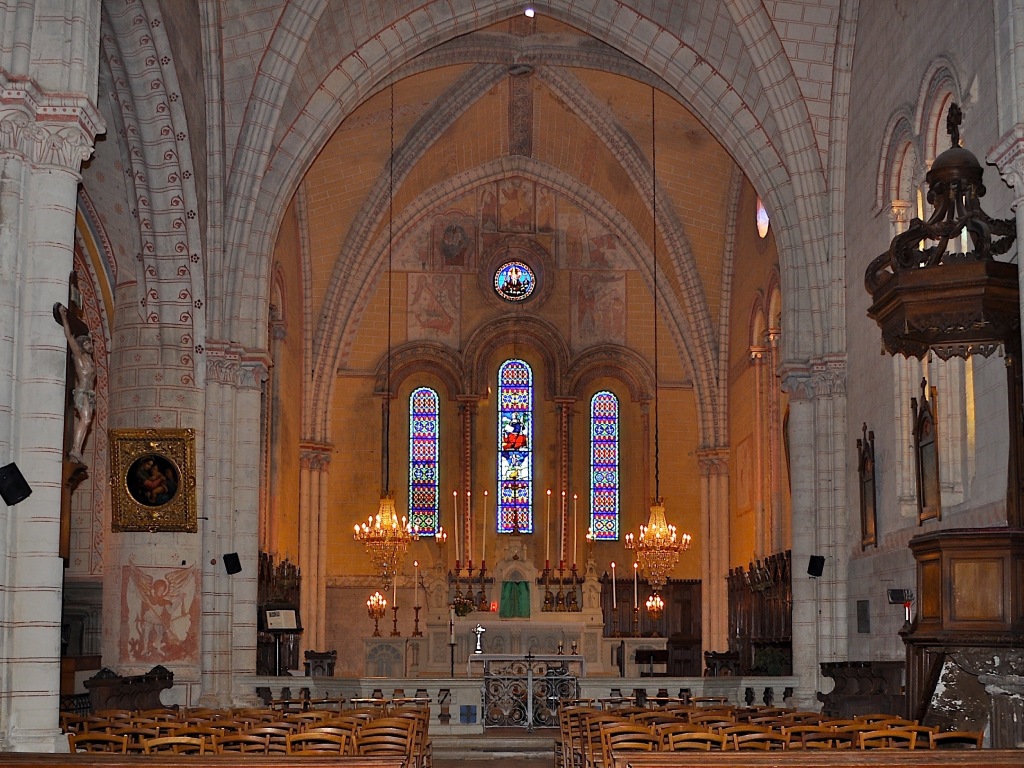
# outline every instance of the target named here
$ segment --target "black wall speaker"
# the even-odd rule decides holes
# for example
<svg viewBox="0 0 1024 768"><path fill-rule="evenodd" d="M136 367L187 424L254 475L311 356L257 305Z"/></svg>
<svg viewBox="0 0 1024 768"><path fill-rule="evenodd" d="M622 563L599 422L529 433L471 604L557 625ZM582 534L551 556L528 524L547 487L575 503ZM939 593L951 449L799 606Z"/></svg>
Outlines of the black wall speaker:
<svg viewBox="0 0 1024 768"><path fill-rule="evenodd" d="M237 553L227 553L222 556L222 560L227 574L232 575L239 573L242 569L239 557Z"/></svg>
<svg viewBox="0 0 1024 768"><path fill-rule="evenodd" d="M22 474L14 462L0 468L0 496L8 506L12 506L24 500L31 494L32 490Z"/></svg>
<svg viewBox="0 0 1024 768"><path fill-rule="evenodd" d="M812 555L809 559L807 570L808 575L814 577L819 577L822 575L825 561L825 557L818 555Z"/></svg>

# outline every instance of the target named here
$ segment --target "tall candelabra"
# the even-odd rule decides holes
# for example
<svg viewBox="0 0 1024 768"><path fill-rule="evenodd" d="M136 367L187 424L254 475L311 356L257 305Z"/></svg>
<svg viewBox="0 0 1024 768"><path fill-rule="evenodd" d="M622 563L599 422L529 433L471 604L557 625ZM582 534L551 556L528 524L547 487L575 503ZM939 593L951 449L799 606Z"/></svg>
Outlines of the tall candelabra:
<svg viewBox="0 0 1024 768"><path fill-rule="evenodd" d="M369 617L374 620L375 625L373 635L373 637L382 637L381 633L379 629L379 621L385 616L387 605L387 600L379 591L375 591L375 593L369 597L366 603Z"/></svg>

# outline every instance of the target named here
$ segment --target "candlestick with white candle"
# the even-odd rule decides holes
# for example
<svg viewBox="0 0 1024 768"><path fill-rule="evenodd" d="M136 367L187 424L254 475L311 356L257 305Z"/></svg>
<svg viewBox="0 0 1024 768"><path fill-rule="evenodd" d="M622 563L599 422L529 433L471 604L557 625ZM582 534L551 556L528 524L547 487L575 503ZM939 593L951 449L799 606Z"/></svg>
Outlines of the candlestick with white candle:
<svg viewBox="0 0 1024 768"><path fill-rule="evenodd" d="M616 584L616 565L614 561L611 564L612 595L612 605L613 609L617 609Z"/></svg>
<svg viewBox="0 0 1024 768"><path fill-rule="evenodd" d="M634 609L638 609L638 562L633 562L634 574Z"/></svg>
<svg viewBox="0 0 1024 768"><path fill-rule="evenodd" d="M578 524L578 495L574 493L573 496L574 505L573 520L573 555L572 562L574 568L577 561L577 546Z"/></svg>
<svg viewBox="0 0 1024 768"><path fill-rule="evenodd" d="M465 551L469 571L472 571L472 514L471 491L467 489L466 496L466 512Z"/></svg>
<svg viewBox="0 0 1024 768"><path fill-rule="evenodd" d="M549 568L550 562L550 512L551 490L547 489L546 493L547 499L546 504L545 527L546 531L545 552L545 569Z"/></svg>
<svg viewBox="0 0 1024 768"><path fill-rule="evenodd" d="M455 555L456 571L458 571L460 566L460 550L459 543L460 539L459 532L458 491L454 489L453 494L453 504L455 541Z"/></svg>
<svg viewBox="0 0 1024 768"><path fill-rule="evenodd" d="M418 560L414 560L414 607L419 607L418 588L418 584L419 580L418 575Z"/></svg>
<svg viewBox="0 0 1024 768"><path fill-rule="evenodd" d="M485 488L484 493L483 513L481 516L482 527L481 536L481 568L485 570L486 560L486 532L488 525L486 518L488 503L488 498L489 492Z"/></svg>

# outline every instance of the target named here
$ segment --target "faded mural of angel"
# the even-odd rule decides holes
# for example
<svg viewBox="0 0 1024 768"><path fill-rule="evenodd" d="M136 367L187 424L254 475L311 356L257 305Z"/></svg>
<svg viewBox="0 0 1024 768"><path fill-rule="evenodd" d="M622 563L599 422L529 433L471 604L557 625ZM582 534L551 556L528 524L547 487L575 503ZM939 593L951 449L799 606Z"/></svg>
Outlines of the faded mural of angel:
<svg viewBox="0 0 1024 768"><path fill-rule="evenodd" d="M126 660L153 663L193 661L198 655L198 622L199 618L198 575L196 566L176 568L148 567L143 569L132 561L123 567L122 598L122 614L125 618L121 633L121 651Z"/></svg>

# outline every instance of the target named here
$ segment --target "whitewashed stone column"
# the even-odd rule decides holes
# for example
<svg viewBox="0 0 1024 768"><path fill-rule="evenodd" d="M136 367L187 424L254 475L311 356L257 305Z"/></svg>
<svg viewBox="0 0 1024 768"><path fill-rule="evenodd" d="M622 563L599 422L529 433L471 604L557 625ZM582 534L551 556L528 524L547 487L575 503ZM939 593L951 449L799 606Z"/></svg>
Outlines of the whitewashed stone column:
<svg viewBox="0 0 1024 768"><path fill-rule="evenodd" d="M326 514L328 482L327 471L331 457L331 445L309 441L303 441L300 446L300 501L299 566L301 578L300 599L300 616L305 627L300 646L304 649L326 650L326 535Z"/></svg>
<svg viewBox="0 0 1024 768"><path fill-rule="evenodd" d="M268 376L267 355L213 342L207 346L207 372L203 517L200 529L202 536L202 649L200 667L202 695L199 700L204 706L228 706L234 703L251 703L255 692L236 689L233 684L238 676L255 674L256 646L256 608L258 565L258 530L262 430L260 422L262 387ZM238 553L242 571L228 575L222 559L225 553Z"/></svg>
<svg viewBox="0 0 1024 768"><path fill-rule="evenodd" d="M728 651L728 584L730 527L728 451L719 449L699 450L697 455L700 474L702 511L700 536L702 591L702 644L705 651Z"/></svg>
<svg viewBox="0 0 1024 768"><path fill-rule="evenodd" d="M16 463L32 489L32 495L15 507L0 506L0 636L0 749L18 751L53 751L67 747L58 729L60 634L63 564L58 554L64 414L66 340L51 311L55 302L66 301L69 274L72 268L77 185L82 161L91 154L94 136L102 130L102 122L91 101L83 96L44 93L31 81L8 82L0 76L2 95L0 110L0 464Z"/></svg>
<svg viewBox="0 0 1024 768"><path fill-rule="evenodd" d="M846 414L845 362L840 358L816 362L811 369L788 370L784 379L790 402L789 431L792 498L793 626L793 672L802 679L796 695L798 707L817 707L815 693L828 685L820 671L819 662L845 660L847 653L846 559L847 551L845 535L847 525L845 471L847 433ZM825 556L825 570L820 578L811 578L804 571L811 555Z"/></svg>

